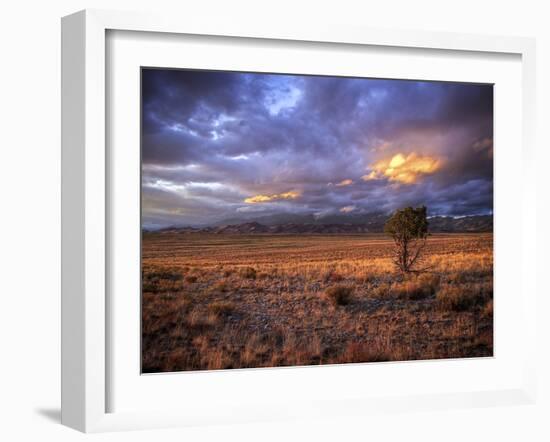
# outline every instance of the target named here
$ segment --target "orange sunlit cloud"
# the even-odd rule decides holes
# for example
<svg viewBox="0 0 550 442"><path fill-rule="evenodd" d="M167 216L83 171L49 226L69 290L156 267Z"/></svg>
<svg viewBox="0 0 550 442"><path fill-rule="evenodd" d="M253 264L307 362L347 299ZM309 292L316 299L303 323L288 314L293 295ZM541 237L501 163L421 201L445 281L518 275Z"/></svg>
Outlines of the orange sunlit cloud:
<svg viewBox="0 0 550 442"><path fill-rule="evenodd" d="M257 203L271 202L275 201L286 200L290 200L298 198L302 194L297 191L290 191L285 193L266 195L256 195L245 199L244 202L252 204Z"/></svg>
<svg viewBox="0 0 550 442"><path fill-rule="evenodd" d="M406 156L400 153L393 156L393 157L381 160L373 164L370 168L370 173L361 177L365 181L386 178L390 180L406 184L412 184L417 182L423 175L427 175L436 172L441 166L441 160L437 158L428 156L421 156L413 152Z"/></svg>
<svg viewBox="0 0 550 442"><path fill-rule="evenodd" d="M348 186L352 184L353 184L353 180L349 179L345 179L335 185L338 187Z"/></svg>

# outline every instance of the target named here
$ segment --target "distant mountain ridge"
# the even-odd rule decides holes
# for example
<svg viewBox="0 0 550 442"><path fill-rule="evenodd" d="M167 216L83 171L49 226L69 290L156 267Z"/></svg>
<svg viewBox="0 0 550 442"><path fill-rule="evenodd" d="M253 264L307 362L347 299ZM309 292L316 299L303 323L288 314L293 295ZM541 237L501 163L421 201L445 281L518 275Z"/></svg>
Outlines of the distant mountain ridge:
<svg viewBox="0 0 550 442"><path fill-rule="evenodd" d="M168 227L159 231L166 233L201 233L224 234L344 234L367 233L382 233L388 215L375 215L371 217L363 216L363 223L337 223L317 222L313 223L303 222L290 222L275 224L268 224L255 221L206 227ZM449 217L438 216L429 218L429 233L493 232L493 215L479 215L481 216Z"/></svg>

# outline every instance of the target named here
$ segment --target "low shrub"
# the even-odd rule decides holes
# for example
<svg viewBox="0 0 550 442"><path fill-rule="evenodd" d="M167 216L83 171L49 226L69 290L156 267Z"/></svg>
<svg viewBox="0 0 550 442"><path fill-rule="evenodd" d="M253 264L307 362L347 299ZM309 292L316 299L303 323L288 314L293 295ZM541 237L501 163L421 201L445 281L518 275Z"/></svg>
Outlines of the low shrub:
<svg viewBox="0 0 550 442"><path fill-rule="evenodd" d="M239 272L239 273L242 278L249 279L256 279L256 271L254 268L250 267L243 267Z"/></svg>
<svg viewBox="0 0 550 442"><path fill-rule="evenodd" d="M233 302L229 301L215 301L208 305L208 310L213 313L223 315L230 315L235 309L235 305Z"/></svg>
<svg viewBox="0 0 550 442"><path fill-rule="evenodd" d="M157 293L174 292L181 290L182 286L183 275L175 270L167 269L156 269L151 271L142 271L142 290L145 292Z"/></svg>
<svg viewBox="0 0 550 442"><path fill-rule="evenodd" d="M229 287L226 281L218 281L211 287L211 291L221 293L227 292Z"/></svg>
<svg viewBox="0 0 550 442"><path fill-rule="evenodd" d="M183 277L181 273L173 270L166 269L162 270L156 270L149 272L143 272L144 279L153 280L161 280L178 281L182 279Z"/></svg>
<svg viewBox="0 0 550 442"><path fill-rule="evenodd" d="M400 283L395 283L392 287L391 292L395 294L397 297L409 300L418 300L424 298L429 295L429 291L424 288L419 282L410 280L412 281L404 281Z"/></svg>
<svg viewBox="0 0 550 442"><path fill-rule="evenodd" d="M467 276L465 272L452 272L454 273L449 273L446 277L448 283L451 284L465 284L468 280Z"/></svg>
<svg viewBox="0 0 550 442"><path fill-rule="evenodd" d="M390 287L387 283L384 283L371 287L368 293L370 297L378 299L382 299L388 297L390 293Z"/></svg>
<svg viewBox="0 0 550 442"><path fill-rule="evenodd" d="M185 277L185 281L189 283L195 283L197 280L198 279L197 276L191 275L189 275Z"/></svg>
<svg viewBox="0 0 550 442"><path fill-rule="evenodd" d="M422 273L417 276L417 281L427 290L429 290L430 294L435 294L440 285L441 278L438 274L434 273Z"/></svg>
<svg viewBox="0 0 550 442"><path fill-rule="evenodd" d="M193 310L189 312L186 318L186 325L187 329L192 331L201 333L213 327L217 324L218 320L218 314L213 312L206 314L203 312L197 310Z"/></svg>
<svg viewBox="0 0 550 442"><path fill-rule="evenodd" d="M338 273L332 273L329 278L329 282L339 282L344 280L344 276Z"/></svg>
<svg viewBox="0 0 550 442"><path fill-rule="evenodd" d="M344 280L344 277L340 274L332 270L331 270L327 272L324 277L324 280L326 283L331 282L340 282Z"/></svg>
<svg viewBox="0 0 550 442"><path fill-rule="evenodd" d="M332 304L336 306L342 306L346 305L350 303L353 291L353 288L348 286L342 285L338 285L329 288L326 290L325 295Z"/></svg>
<svg viewBox="0 0 550 442"><path fill-rule="evenodd" d="M439 286L439 276L434 274L424 273L405 280L399 283L393 283L391 291L399 297L409 300L421 300L434 294Z"/></svg>
<svg viewBox="0 0 550 442"><path fill-rule="evenodd" d="M478 285L466 286L468 285L456 286L446 285L439 290L436 295L436 305L441 310L463 311L485 304L489 298L489 294L484 291L482 286Z"/></svg>

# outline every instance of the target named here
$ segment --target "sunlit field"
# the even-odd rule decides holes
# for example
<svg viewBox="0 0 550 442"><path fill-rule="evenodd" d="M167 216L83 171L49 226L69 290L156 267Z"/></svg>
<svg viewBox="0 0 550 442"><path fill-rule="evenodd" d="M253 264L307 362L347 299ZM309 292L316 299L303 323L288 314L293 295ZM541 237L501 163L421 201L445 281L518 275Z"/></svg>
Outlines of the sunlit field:
<svg viewBox="0 0 550 442"><path fill-rule="evenodd" d="M396 271L392 262L393 241L384 235L222 235L199 233L143 233L142 280L142 372L156 372L349 363L493 356L493 237L491 233L431 235L427 242L423 272L404 276Z"/></svg>

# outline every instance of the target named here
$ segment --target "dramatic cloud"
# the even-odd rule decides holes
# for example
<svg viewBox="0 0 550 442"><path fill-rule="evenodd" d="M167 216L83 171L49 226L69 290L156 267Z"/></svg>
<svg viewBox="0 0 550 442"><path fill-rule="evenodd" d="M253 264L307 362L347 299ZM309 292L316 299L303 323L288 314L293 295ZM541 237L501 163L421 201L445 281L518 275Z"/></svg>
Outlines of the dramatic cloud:
<svg viewBox="0 0 550 442"><path fill-rule="evenodd" d="M387 177L391 181L395 181L408 184L416 183L424 175L432 174L439 169L441 165L441 161L437 158L426 156L420 156L413 152L406 156L400 153L395 155L388 159L381 160L371 166L371 172L367 175L365 175L361 178L366 181Z"/></svg>
<svg viewBox="0 0 550 442"><path fill-rule="evenodd" d="M289 200L298 198L300 195L300 193L296 191L290 191L283 193L279 194L267 195L258 195L246 198L244 200L245 203L260 203L276 201L283 200Z"/></svg>
<svg viewBox="0 0 550 442"><path fill-rule="evenodd" d="M431 215L462 215L492 213L493 151L493 87L489 85L412 81L163 69L144 69L142 75L142 202L144 227L161 227L171 225L203 225L263 218L307 215L322 218L329 215L354 216L376 212L388 212L406 205L426 204Z"/></svg>

